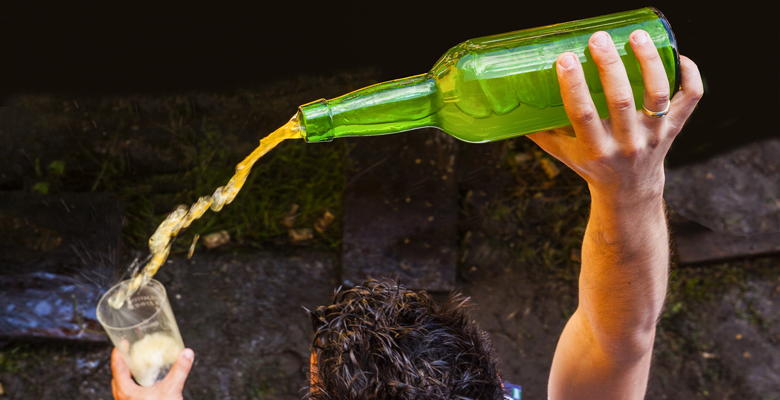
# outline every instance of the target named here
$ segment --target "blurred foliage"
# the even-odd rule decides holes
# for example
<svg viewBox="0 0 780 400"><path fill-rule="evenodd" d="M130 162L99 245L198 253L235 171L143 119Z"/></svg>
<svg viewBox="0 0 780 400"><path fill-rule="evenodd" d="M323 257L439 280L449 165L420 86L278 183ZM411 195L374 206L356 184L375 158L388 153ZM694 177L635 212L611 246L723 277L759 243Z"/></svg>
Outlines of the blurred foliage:
<svg viewBox="0 0 780 400"><path fill-rule="evenodd" d="M580 250L589 208L589 195L584 181L567 167L542 151L532 142L525 137L504 141L499 169L507 172L504 181L499 182L501 194L489 197L487 206L471 206L467 195L463 210L467 218L483 214L492 222L483 224L487 229L486 234L494 240L496 245L511 255L511 265L520 265L530 269L529 273L538 274L546 280L556 279L566 282L576 282L579 266Z"/></svg>
<svg viewBox="0 0 780 400"><path fill-rule="evenodd" d="M285 377L282 371L278 369L278 365L275 363L270 365L264 364L259 366L254 372L253 386L248 390L252 400L268 400L278 398L278 394L280 383L279 381Z"/></svg>
<svg viewBox="0 0 780 400"><path fill-rule="evenodd" d="M261 138L283 124L296 109L269 100L259 93L246 91L229 94L211 94L62 98L51 96L30 96L18 102L34 112L40 129L68 135L70 151L63 151L62 159L48 161L35 159L36 181L29 190L41 193L96 191L114 193L125 206L124 237L131 248L144 249L148 239L165 216L179 204L191 205L200 196L209 194L229 180L237 163L252 151ZM237 198L219 213L208 212L178 237L173 248L175 252L186 251L195 235L227 230L235 244L256 247L289 243L287 228L280 223L293 205L298 204L294 228L310 228L328 211L336 216L336 222L303 244L310 246L331 248L340 245L341 195L349 145L339 142L309 145L302 141L287 140L258 161Z"/></svg>
<svg viewBox="0 0 780 400"><path fill-rule="evenodd" d="M17 346L5 349L0 350L0 372L15 373L21 369L20 365L19 360L22 356L23 348Z"/></svg>
<svg viewBox="0 0 780 400"><path fill-rule="evenodd" d="M756 257L732 260L723 262L680 267L673 264L670 273L667 301L661 321L661 327L672 327L675 323L690 318L689 311L718 299L726 292L734 288L743 293L748 290L746 283L751 279L759 278L771 282L777 279L776 259L771 257ZM749 321L760 326L762 322L755 314L748 301L746 308L738 317Z"/></svg>

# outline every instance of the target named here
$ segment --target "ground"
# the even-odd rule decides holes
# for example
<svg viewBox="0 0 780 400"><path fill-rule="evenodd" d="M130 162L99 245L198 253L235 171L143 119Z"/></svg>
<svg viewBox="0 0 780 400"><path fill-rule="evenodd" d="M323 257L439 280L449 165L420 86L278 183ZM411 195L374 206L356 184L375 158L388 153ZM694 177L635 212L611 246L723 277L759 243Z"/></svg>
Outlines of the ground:
<svg viewBox="0 0 780 400"><path fill-rule="evenodd" d="M164 266L159 278L166 286L186 344L196 350L196 362L185 393L185 398L264 399L299 399L306 382L310 321L303 308L326 303L340 282L341 232L343 179L355 139L325 144L286 143L260 161L239 198L220 214L210 214L179 239L172 262ZM0 130L6 134L0 190L34 192L43 195L62 192L110 192L123 202L125 211L123 228L124 260L143 254L145 241L163 215L180 202L189 202L224 182L235 163L253 147L261 136L288 120L297 105L321 97L331 97L378 80L376 71L358 71L334 76L297 78L240 92L91 96L44 95L19 97L1 111ZM472 316L491 335L505 379L523 385L527 399L545 398L547 376L556 340L575 305L580 246L588 211L588 192L579 178L522 137L497 143L477 145L460 144L457 171L459 186L458 264L456 288L472 298ZM668 301L659 324L648 398L780 399L780 257L775 255L685 266L673 264ZM0 399L110 399L109 344L9 341L0 348ZM232 241L212 251L199 247L191 261L185 256L194 233L207 234L225 229ZM336 215L335 222L308 240L294 241L288 230L311 228L327 211ZM292 221L287 218L294 203L299 206Z"/></svg>

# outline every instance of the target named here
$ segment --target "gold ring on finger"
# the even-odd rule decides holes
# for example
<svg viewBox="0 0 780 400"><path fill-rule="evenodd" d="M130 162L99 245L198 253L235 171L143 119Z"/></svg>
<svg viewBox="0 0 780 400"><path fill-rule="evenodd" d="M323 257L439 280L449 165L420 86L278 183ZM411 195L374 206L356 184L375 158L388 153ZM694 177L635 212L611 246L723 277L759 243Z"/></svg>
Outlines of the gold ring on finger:
<svg viewBox="0 0 780 400"><path fill-rule="evenodd" d="M656 118L660 118L668 114L670 107L671 102L669 100L664 110L660 111L654 111L648 110L645 106L644 104L642 107L642 111L645 115Z"/></svg>

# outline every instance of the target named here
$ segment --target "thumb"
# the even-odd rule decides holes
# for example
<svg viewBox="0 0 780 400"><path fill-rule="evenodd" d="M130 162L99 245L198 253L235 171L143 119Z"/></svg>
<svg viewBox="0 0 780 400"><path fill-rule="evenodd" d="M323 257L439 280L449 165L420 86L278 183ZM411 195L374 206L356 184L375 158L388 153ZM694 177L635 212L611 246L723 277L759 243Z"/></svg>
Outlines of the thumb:
<svg viewBox="0 0 780 400"><path fill-rule="evenodd" d="M570 132L564 129L554 129L552 130L542 131L527 135L526 136L545 151L554 157L560 160L567 152L569 147L573 145L576 139Z"/></svg>
<svg viewBox="0 0 780 400"><path fill-rule="evenodd" d="M192 349L186 348L182 352L177 360L163 381L164 385L168 386L178 392L182 391L186 380L193 364L194 358L194 353Z"/></svg>

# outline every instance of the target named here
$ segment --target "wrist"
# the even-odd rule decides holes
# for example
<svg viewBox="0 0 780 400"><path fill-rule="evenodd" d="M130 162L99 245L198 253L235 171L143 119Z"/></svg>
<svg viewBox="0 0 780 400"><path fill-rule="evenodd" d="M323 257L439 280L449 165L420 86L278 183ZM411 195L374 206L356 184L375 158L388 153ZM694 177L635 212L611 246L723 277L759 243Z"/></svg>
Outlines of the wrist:
<svg viewBox="0 0 780 400"><path fill-rule="evenodd" d="M591 195L591 202L602 204L614 209L631 209L635 211L639 208L661 204L663 203L663 184L640 188L624 189L593 185L589 183L588 187Z"/></svg>

